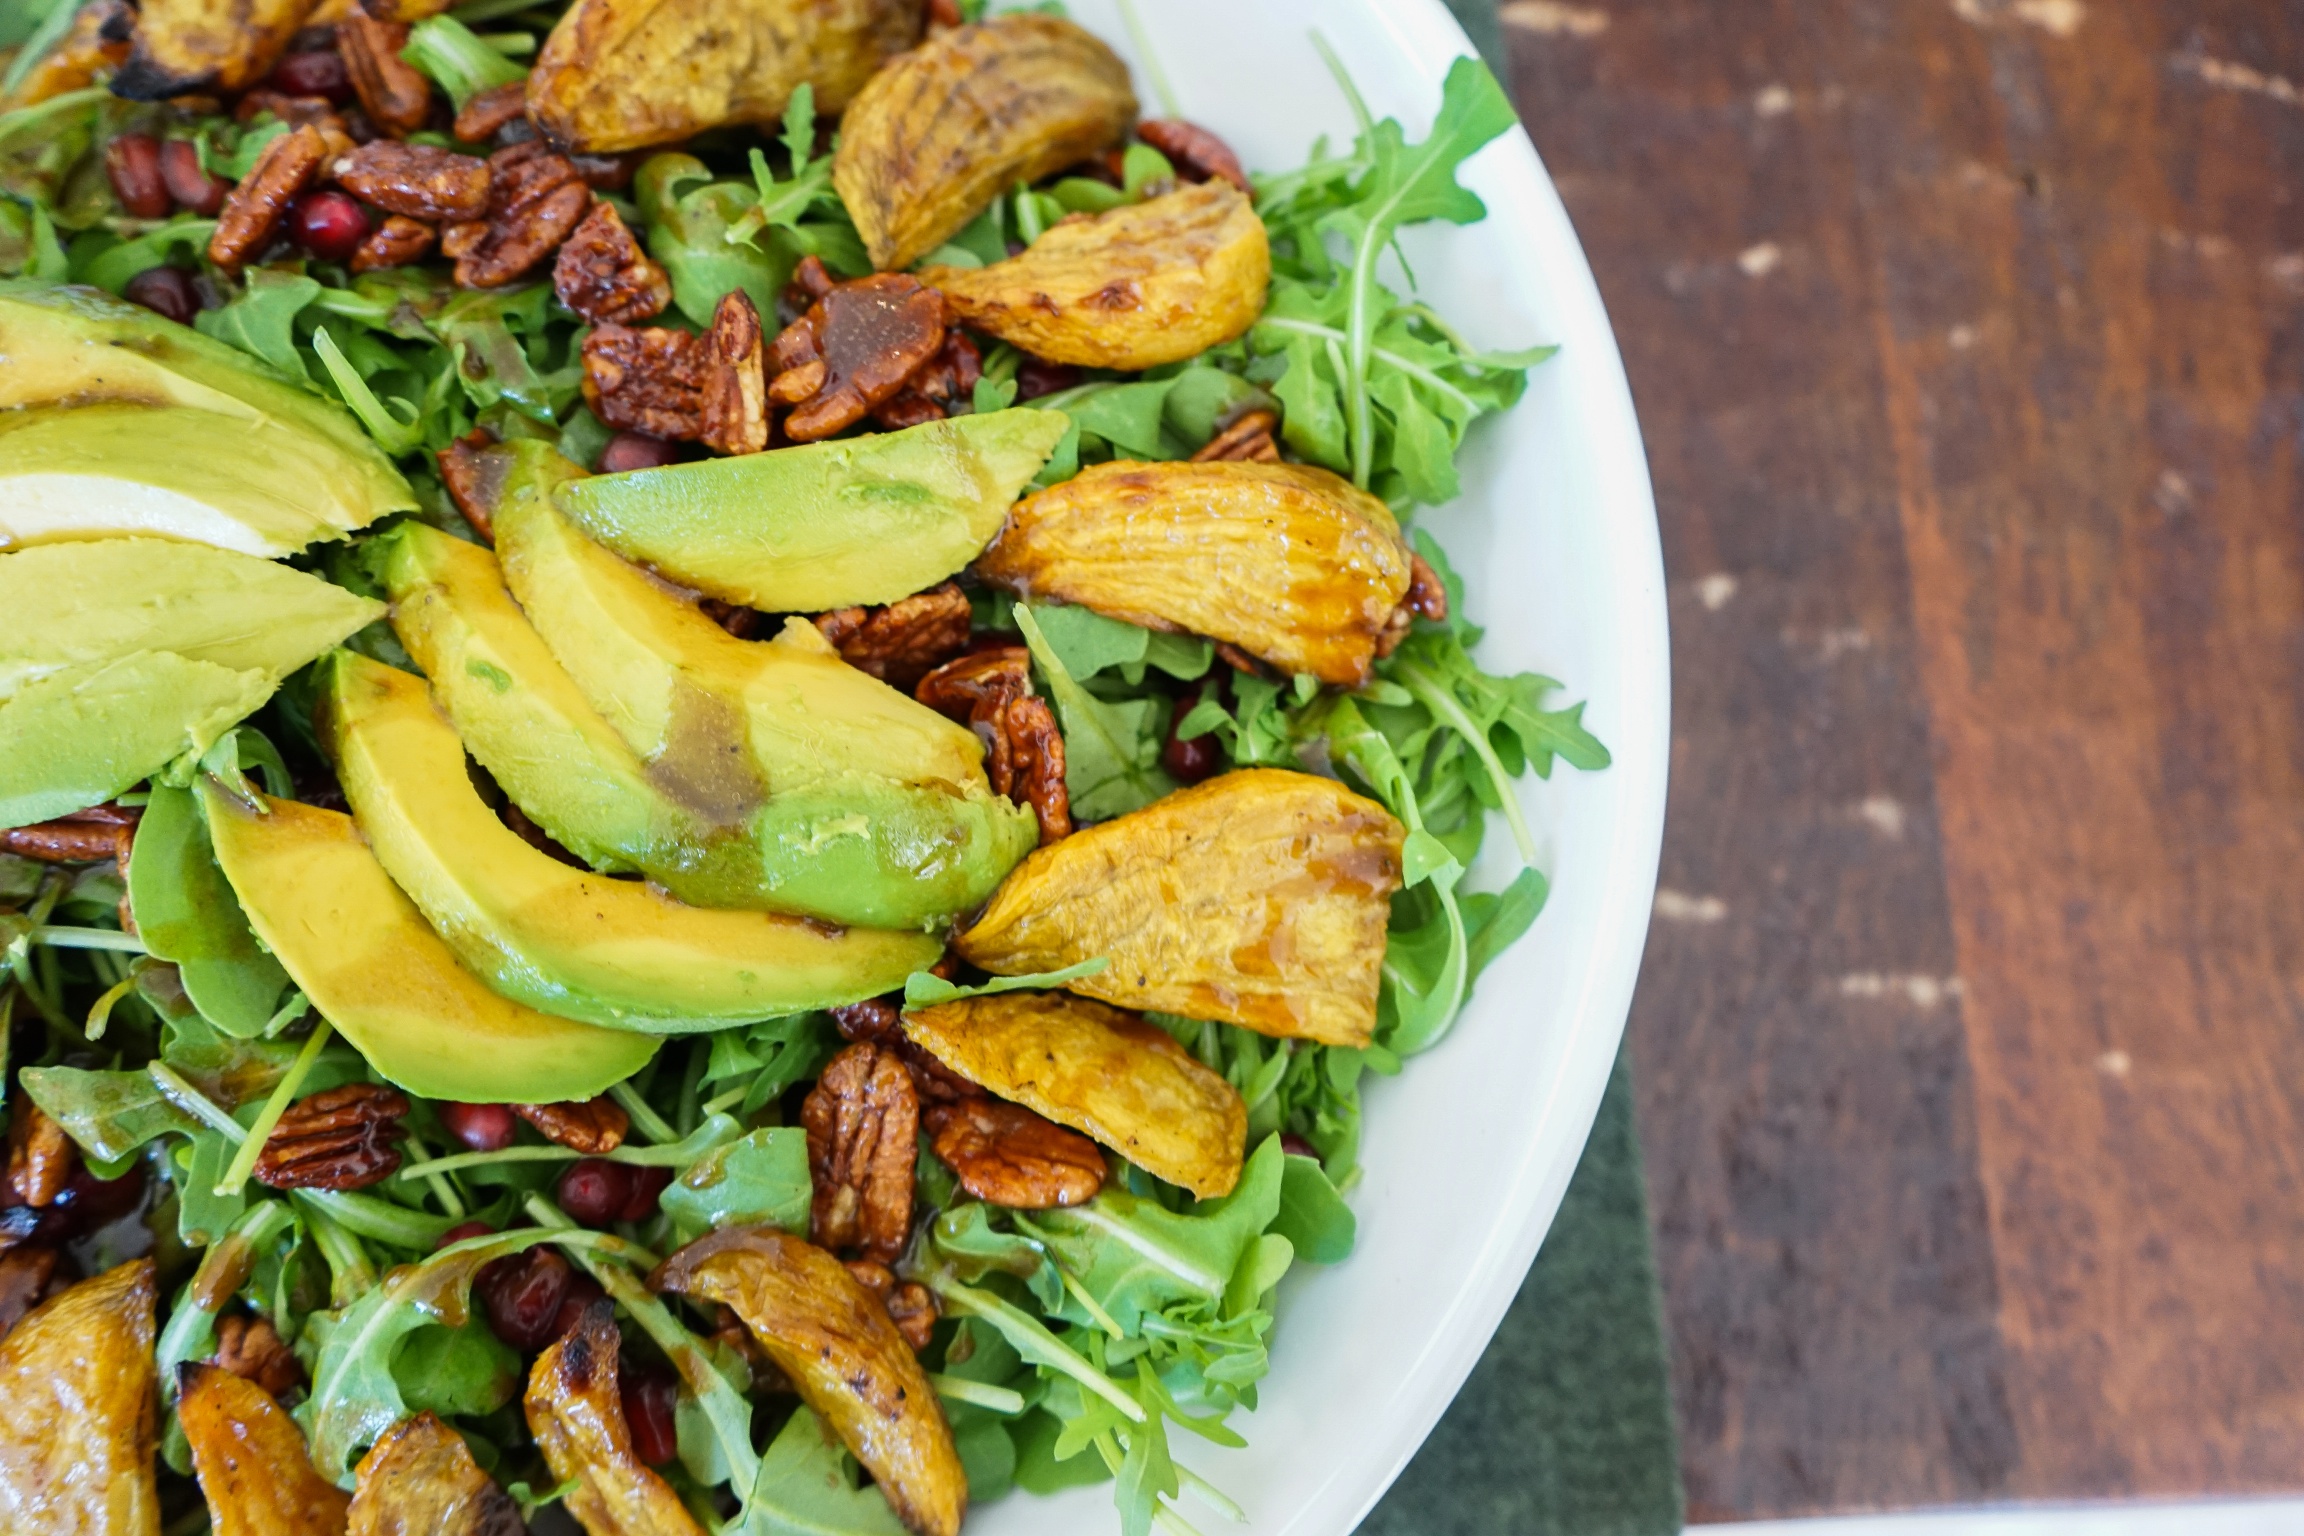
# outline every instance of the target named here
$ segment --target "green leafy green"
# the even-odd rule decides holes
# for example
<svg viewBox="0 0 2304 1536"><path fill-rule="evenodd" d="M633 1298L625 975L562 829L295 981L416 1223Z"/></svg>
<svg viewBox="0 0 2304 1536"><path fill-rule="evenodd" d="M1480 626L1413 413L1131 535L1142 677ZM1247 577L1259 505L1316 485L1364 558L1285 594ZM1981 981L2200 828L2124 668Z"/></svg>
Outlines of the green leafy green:
<svg viewBox="0 0 2304 1536"><path fill-rule="evenodd" d="M914 972L907 980L904 991L904 1006L910 1010L976 997L994 995L1019 990L1047 990L1100 973L1110 964L1107 958L1099 956L1056 971L1015 976L995 977L977 985L961 986L927 972Z"/></svg>
<svg viewBox="0 0 2304 1536"><path fill-rule="evenodd" d="M473 97L486 90L526 79L527 70L487 43L453 15L442 14L416 22L400 55L446 91L459 113Z"/></svg>
<svg viewBox="0 0 2304 1536"><path fill-rule="evenodd" d="M747 1522L740 1529L748 1536L903 1536L904 1529L876 1486L856 1487L854 1461L808 1407L795 1411L761 1458Z"/></svg>
<svg viewBox="0 0 2304 1536"><path fill-rule="evenodd" d="M310 377L296 340L295 320L320 295L321 284L309 276L257 266L247 273L242 291L221 308L199 312L194 327L204 334L254 355L290 377L301 380Z"/></svg>
<svg viewBox="0 0 2304 1536"><path fill-rule="evenodd" d="M183 990L205 1018L224 1033L245 1039L263 1033L289 983L286 973L256 939L237 898L215 861L202 811L190 789L155 787L137 829L136 854L129 871L130 897L146 947L155 958L176 963Z"/></svg>
<svg viewBox="0 0 2304 1536"><path fill-rule="evenodd" d="M1014 618L1054 699L1066 747L1066 783L1074 816L1088 821L1119 815L1148 804L1175 789L1175 781L1158 766L1166 710L1155 697L1105 702L1077 681L1048 641L1029 605L1017 604Z"/></svg>
<svg viewBox="0 0 2304 1536"><path fill-rule="evenodd" d="M1288 1239L1296 1254L1313 1263L1334 1264L1349 1256L1356 1238L1356 1219L1316 1159L1293 1155L1286 1158L1278 1209L1272 1222L1272 1231Z"/></svg>
<svg viewBox="0 0 2304 1536"><path fill-rule="evenodd" d="M661 1205L684 1232L697 1233L733 1224L767 1223L801 1234L807 1229L811 1190L805 1134L796 1126L756 1130L695 1160L662 1194Z"/></svg>

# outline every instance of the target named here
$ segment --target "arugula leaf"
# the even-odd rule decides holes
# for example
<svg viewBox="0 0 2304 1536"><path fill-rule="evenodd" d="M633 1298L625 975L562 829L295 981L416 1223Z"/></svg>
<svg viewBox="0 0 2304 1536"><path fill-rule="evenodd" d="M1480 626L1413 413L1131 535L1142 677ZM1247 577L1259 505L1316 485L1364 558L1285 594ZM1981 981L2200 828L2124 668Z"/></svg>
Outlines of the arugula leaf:
<svg viewBox="0 0 2304 1536"><path fill-rule="evenodd" d="M1048 990L1100 973L1109 965L1108 957L1099 956L1056 971L1016 976L996 977L974 986L960 986L928 972L914 972L907 979L904 992L904 1007L909 1010L975 997L994 995L1017 990Z"/></svg>
<svg viewBox="0 0 2304 1536"><path fill-rule="evenodd" d="M473 96L489 89L523 80L528 71L488 44L452 15L442 14L416 22L400 56L439 85L449 96L460 113Z"/></svg>
<svg viewBox="0 0 2304 1536"><path fill-rule="evenodd" d="M663 1192L660 1202L682 1232L697 1234L731 1224L769 1223L791 1232L806 1233L811 1191L805 1134L796 1126L758 1129L697 1159Z"/></svg>
<svg viewBox="0 0 2304 1536"><path fill-rule="evenodd" d="M145 1071L93 1071L56 1066L23 1068L19 1081L34 1103L62 1127L93 1161L117 1164L163 1134L191 1135L199 1122L173 1103Z"/></svg>
<svg viewBox="0 0 2304 1536"><path fill-rule="evenodd" d="M247 271L241 292L219 309L200 311L193 324L200 332L256 356L295 380L310 379L295 338L295 319L321 292L321 283L310 277L258 266Z"/></svg>
<svg viewBox="0 0 2304 1536"><path fill-rule="evenodd" d="M1066 748L1066 781L1074 816L1086 820L1104 819L1137 809L1175 790L1176 782L1158 766L1164 713L1160 700L1147 698L1112 703L1094 697L1073 676L1048 641L1031 607L1020 603L1014 609L1015 620L1056 703Z"/></svg>
<svg viewBox="0 0 2304 1536"><path fill-rule="evenodd" d="M1056 604L1035 608L1034 615L1048 643L1075 679L1084 681L1115 667L1130 686L1141 685L1148 666L1189 682L1206 674L1214 659L1213 643L1203 638L1157 632L1076 605Z"/></svg>
<svg viewBox="0 0 2304 1536"><path fill-rule="evenodd" d="M426 1322L404 1336L392 1351L389 1368L409 1413L433 1412L444 1417L480 1416L497 1411L518 1396L523 1373L521 1357L497 1338L486 1323L476 1318L454 1327Z"/></svg>
<svg viewBox="0 0 2304 1536"><path fill-rule="evenodd" d="M877 1486L856 1487L855 1464L840 1443L805 1405L795 1412L762 1456L753 1489L749 1518L740 1528L745 1536L904 1536L904 1531Z"/></svg>
<svg viewBox="0 0 2304 1536"><path fill-rule="evenodd" d="M1272 1223L1272 1232L1289 1240L1296 1254L1314 1263L1334 1264L1349 1256L1356 1240L1356 1218L1316 1159L1293 1155L1286 1157L1279 1206Z"/></svg>
<svg viewBox="0 0 2304 1536"><path fill-rule="evenodd" d="M734 181L715 181L704 162L685 153L655 154L640 166L632 191L647 227L646 242L650 255L665 267L673 286L675 307L695 326L707 326L721 298L733 290L743 290L763 316L770 316L802 253L785 240L772 238L764 245L732 237L735 226L760 202L757 190Z"/></svg>

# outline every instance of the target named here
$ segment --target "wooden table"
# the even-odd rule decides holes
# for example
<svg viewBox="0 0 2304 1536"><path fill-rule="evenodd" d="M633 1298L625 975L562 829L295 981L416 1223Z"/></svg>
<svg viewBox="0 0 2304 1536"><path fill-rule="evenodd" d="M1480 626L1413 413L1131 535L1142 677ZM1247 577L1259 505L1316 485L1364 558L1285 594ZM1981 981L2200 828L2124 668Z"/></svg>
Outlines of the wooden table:
<svg viewBox="0 0 2304 1536"><path fill-rule="evenodd" d="M2304 1488L2304 391L2304 4L2284 0L1511 0L1502 7L1516 97L1583 236L1624 348L1653 466L1673 595L1677 735L1661 892L1632 1027L1692 1517L1706 1519L2037 1498L2159 1496Z"/></svg>

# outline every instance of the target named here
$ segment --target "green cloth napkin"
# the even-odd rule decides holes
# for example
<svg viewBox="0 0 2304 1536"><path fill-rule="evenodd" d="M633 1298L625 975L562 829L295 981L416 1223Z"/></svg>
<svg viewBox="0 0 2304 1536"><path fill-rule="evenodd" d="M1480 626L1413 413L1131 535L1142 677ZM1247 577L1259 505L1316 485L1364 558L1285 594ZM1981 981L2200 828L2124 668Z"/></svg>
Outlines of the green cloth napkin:
<svg viewBox="0 0 2304 1536"><path fill-rule="evenodd" d="M1620 1053L1588 1144L1545 1243L1487 1352L1418 1454L1360 1528L1361 1536L1670 1536L1682 1529L1682 1491L1641 1159L1634 1121L1628 1060Z"/></svg>

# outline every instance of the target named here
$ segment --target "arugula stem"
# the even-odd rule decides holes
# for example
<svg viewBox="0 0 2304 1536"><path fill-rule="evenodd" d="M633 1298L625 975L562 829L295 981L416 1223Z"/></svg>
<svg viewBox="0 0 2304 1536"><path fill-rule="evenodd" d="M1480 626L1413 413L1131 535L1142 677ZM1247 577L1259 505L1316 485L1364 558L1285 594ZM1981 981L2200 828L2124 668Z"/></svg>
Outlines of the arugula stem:
<svg viewBox="0 0 2304 1536"><path fill-rule="evenodd" d="M1444 681L1412 661L1395 663L1392 675L1418 697L1420 701L1464 740L1481 760L1497 790L1524 865L1535 866L1539 854L1512 783L1484 730L1474 721Z"/></svg>
<svg viewBox="0 0 2304 1536"><path fill-rule="evenodd" d="M652 1142L662 1144L680 1140L678 1132L626 1081L621 1081L609 1088L610 1095L629 1115L633 1124Z"/></svg>
<svg viewBox="0 0 2304 1536"><path fill-rule="evenodd" d="M341 1226L308 1192L299 1190L291 1193L331 1270L331 1301L338 1307L346 1306L374 1288L379 1281L377 1272L359 1241Z"/></svg>
<svg viewBox="0 0 2304 1536"><path fill-rule="evenodd" d="M1140 64L1166 116L1176 118L1183 116L1177 96L1161 63L1133 0L1118 0L1122 20Z"/></svg>
<svg viewBox="0 0 2304 1536"><path fill-rule="evenodd" d="M1390 350L1372 345L1368 353L1371 358L1408 375L1419 383L1458 402L1468 412L1478 414L1485 408L1451 383L1432 371ZM1267 316L1259 319L1258 325L1323 339L1335 344L1346 340L1346 333L1316 322Z"/></svg>
<svg viewBox="0 0 2304 1536"><path fill-rule="evenodd" d="M435 1170L426 1171L434 1161L417 1138L411 1136L404 1145L408 1159L426 1178L435 1196L451 1219L462 1220L467 1214L467 1207L449 1177Z"/></svg>
<svg viewBox="0 0 2304 1536"><path fill-rule="evenodd" d="M83 1031L86 1039L92 1043L102 1038L115 1005L133 989L135 981L131 978L120 981L102 993L88 1014Z"/></svg>
<svg viewBox="0 0 2304 1536"><path fill-rule="evenodd" d="M42 925L33 928L28 936L31 944L54 948L88 950L103 950L136 955L147 954L148 950L139 938L118 930L69 926Z"/></svg>
<svg viewBox="0 0 2304 1536"><path fill-rule="evenodd" d="M247 1133L234 1118L182 1077L164 1061L155 1059L146 1065L147 1074L168 1100L223 1136L235 1146L247 1139Z"/></svg>
<svg viewBox="0 0 2304 1536"><path fill-rule="evenodd" d="M247 1182L267 1140L292 1101L333 1031L324 1018L314 1029L270 1095L235 1156L212 1193L227 1198L237 1195Z"/></svg>
<svg viewBox="0 0 2304 1536"><path fill-rule="evenodd" d="M1012 1390L936 1372L928 1372L928 1381L939 1395L952 1401L968 1404L1006 1415L1022 1414L1027 1402L1022 1395Z"/></svg>
<svg viewBox="0 0 2304 1536"><path fill-rule="evenodd" d="M1365 138L1375 124L1372 114L1336 51L1321 32L1316 28L1309 33L1312 44L1345 96L1352 110L1360 135Z"/></svg>

